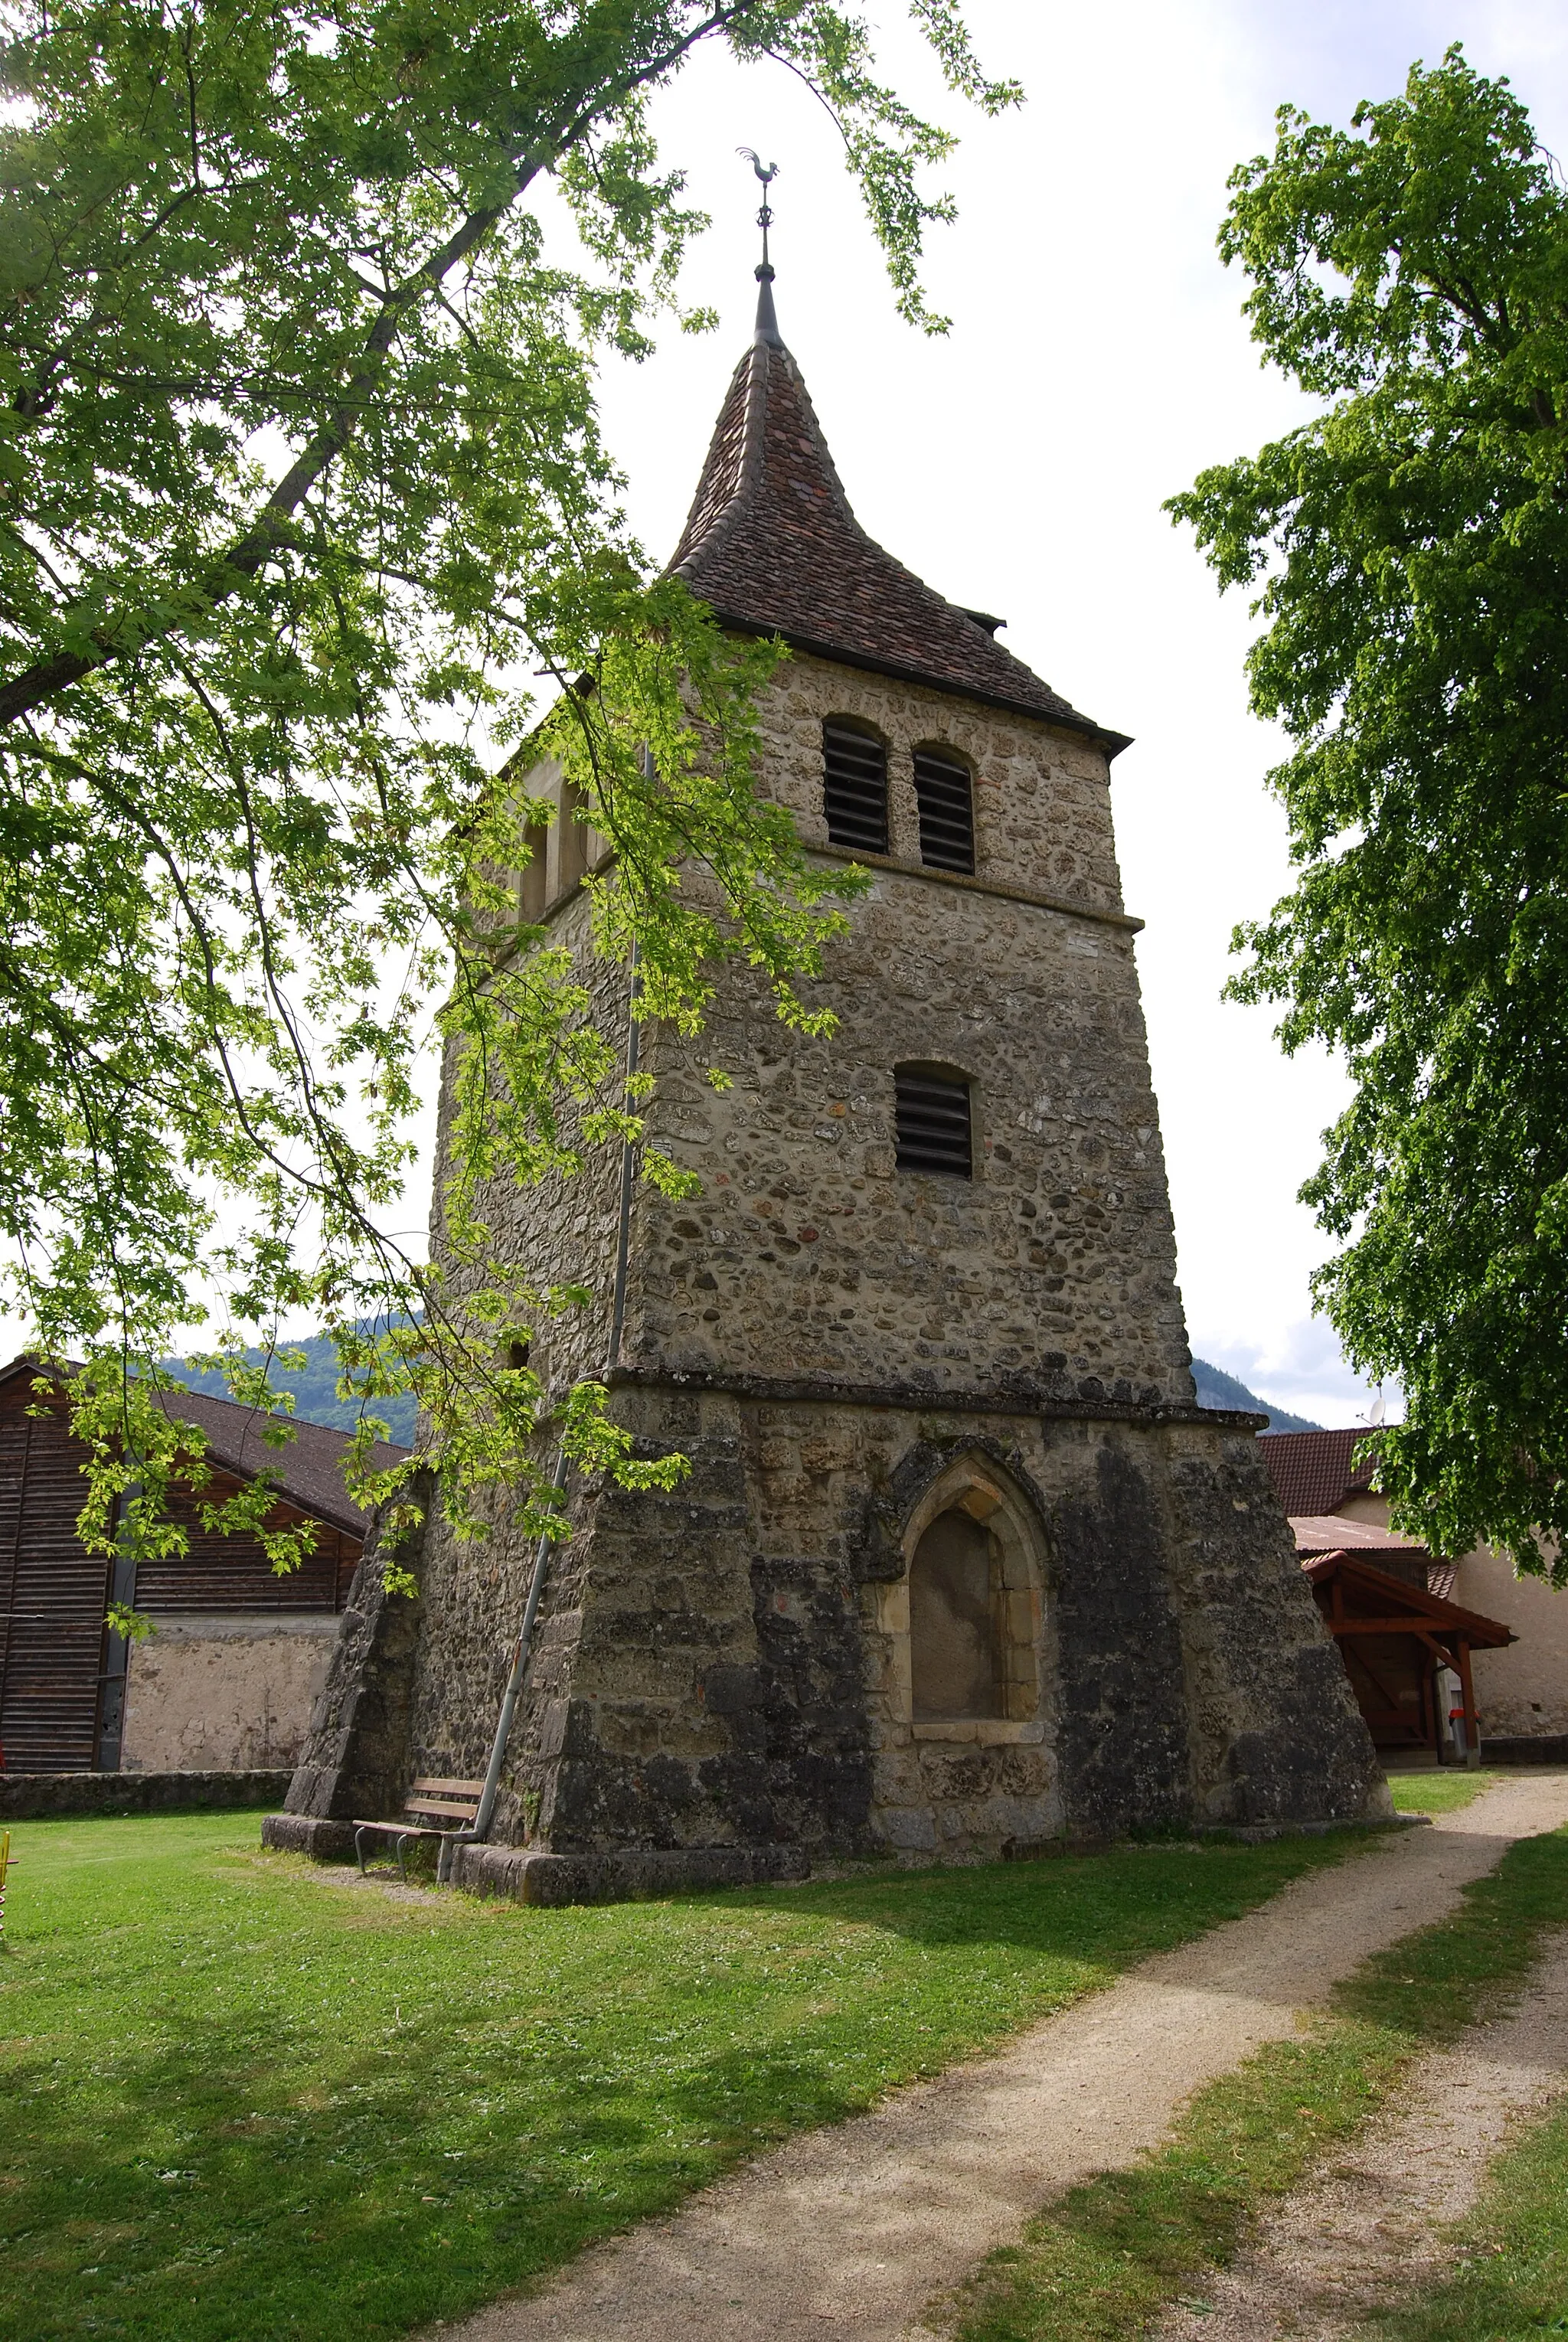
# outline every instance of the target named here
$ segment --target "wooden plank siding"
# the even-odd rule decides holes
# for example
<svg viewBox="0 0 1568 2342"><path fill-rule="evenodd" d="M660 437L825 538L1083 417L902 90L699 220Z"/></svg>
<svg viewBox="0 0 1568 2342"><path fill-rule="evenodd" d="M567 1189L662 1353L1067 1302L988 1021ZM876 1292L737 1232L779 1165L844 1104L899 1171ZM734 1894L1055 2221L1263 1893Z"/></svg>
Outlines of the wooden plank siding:
<svg viewBox="0 0 1568 2342"><path fill-rule="evenodd" d="M116 1763L124 1648L105 1630L112 1564L85 1551L75 1526L85 1496L79 1445L70 1432L63 1404L39 1411L29 1375L0 1386L0 1750L8 1771L75 1771ZM189 1536L190 1550L183 1558L146 1565L135 1574L134 1606L149 1616L337 1612L343 1607L361 1548L360 1540L329 1522L318 1521L315 1549L300 1571L281 1576L273 1572L258 1538L216 1535L203 1527L195 1499L181 1496L172 1508ZM210 1495L222 1499L244 1485L237 1476L214 1470ZM312 1516L281 1498L271 1518L285 1526Z"/></svg>
<svg viewBox="0 0 1568 2342"><path fill-rule="evenodd" d="M176 1496L169 1511L189 1537L190 1552L177 1560L143 1564L137 1570L135 1607L145 1615L335 1611L342 1609L361 1549L359 1541L325 1523L317 1523L315 1548L298 1570L282 1576L274 1571L259 1538L236 1535L226 1537L205 1530L195 1500ZM281 1501L270 1516L271 1526L295 1526L305 1516ZM215 1471L210 1494L216 1499L234 1494L238 1484L227 1476Z"/></svg>
<svg viewBox="0 0 1568 2342"><path fill-rule="evenodd" d="M54 1413L33 1418L14 1400L0 1411L0 1596L3 1599L4 1658L0 1662L0 1744L8 1771L91 1770L95 1760L100 1684L104 1669L109 1566L105 1559L89 1555L75 1534L74 1522L85 1497L77 1449L65 1424Z"/></svg>

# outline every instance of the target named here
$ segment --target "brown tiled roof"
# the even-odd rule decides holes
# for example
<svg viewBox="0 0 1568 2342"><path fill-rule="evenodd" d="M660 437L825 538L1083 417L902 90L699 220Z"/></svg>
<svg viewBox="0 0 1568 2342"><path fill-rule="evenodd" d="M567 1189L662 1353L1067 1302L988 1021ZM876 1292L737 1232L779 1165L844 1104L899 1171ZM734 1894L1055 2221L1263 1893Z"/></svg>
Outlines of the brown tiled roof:
<svg viewBox="0 0 1568 2342"><path fill-rule="evenodd" d="M1267 1466L1283 1509L1290 1516L1317 1516L1334 1514L1351 1495L1370 1489L1374 1467L1369 1462L1354 1467L1353 1461L1357 1446L1366 1436L1363 1430L1353 1428L1263 1435L1259 1441L1259 1453Z"/></svg>
<svg viewBox="0 0 1568 2342"><path fill-rule="evenodd" d="M285 1498L306 1514L363 1539L370 1526L369 1516L350 1500L341 1469L350 1441L350 1433L294 1419L294 1438L286 1446L272 1448L262 1436L262 1416L245 1405L181 1389L158 1395L164 1411L201 1429L206 1435L206 1456L214 1465L250 1480L266 1471ZM39 1362L25 1354L0 1369L0 1386L25 1374L31 1381L40 1373ZM372 1451L375 1466L382 1470L403 1459L409 1451L388 1442L376 1442Z"/></svg>
<svg viewBox="0 0 1568 2342"><path fill-rule="evenodd" d="M854 519L794 358L777 336L766 286L756 336L733 376L684 530L670 565L725 625L754 635L779 635L795 647L1045 718L1087 735L1114 755L1129 742L1082 716L994 638L988 624L941 597L869 538Z"/></svg>
<svg viewBox="0 0 1568 2342"><path fill-rule="evenodd" d="M261 1435L265 1418L250 1406L183 1389L159 1395L165 1411L200 1428L205 1434L207 1459L248 1479L267 1472L285 1497L303 1511L362 1537L369 1531L369 1516L351 1501L345 1485L342 1466L352 1438L348 1432L292 1418L293 1437L285 1446L271 1447ZM371 1452L378 1470L403 1460L407 1449L378 1440Z"/></svg>

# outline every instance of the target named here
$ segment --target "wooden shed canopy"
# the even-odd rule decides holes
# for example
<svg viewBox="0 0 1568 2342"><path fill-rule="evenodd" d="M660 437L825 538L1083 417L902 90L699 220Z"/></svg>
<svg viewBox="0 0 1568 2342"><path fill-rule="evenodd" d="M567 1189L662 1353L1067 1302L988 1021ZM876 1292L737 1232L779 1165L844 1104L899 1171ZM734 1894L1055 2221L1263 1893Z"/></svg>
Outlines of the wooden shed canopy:
<svg viewBox="0 0 1568 2342"><path fill-rule="evenodd" d="M1471 1654L1475 1647L1503 1647L1516 1639L1508 1626L1376 1566L1366 1556L1343 1548L1306 1558L1303 1563L1324 1620L1341 1650L1352 1686L1375 1743L1385 1747L1426 1747L1439 1753L1446 1744L1454 1716L1463 1716L1464 1746L1472 1754L1480 1747L1479 1722L1472 1680ZM1438 1667L1450 1666L1460 1678L1462 1699L1459 1709L1444 1709L1439 1695Z"/></svg>
<svg viewBox="0 0 1568 2342"><path fill-rule="evenodd" d="M1315 1589L1328 1592L1334 1632L1361 1634L1386 1631L1416 1634L1433 1640L1462 1637L1473 1647L1503 1647L1517 1639L1508 1626L1386 1574L1360 1555L1341 1549L1311 1558L1303 1565Z"/></svg>

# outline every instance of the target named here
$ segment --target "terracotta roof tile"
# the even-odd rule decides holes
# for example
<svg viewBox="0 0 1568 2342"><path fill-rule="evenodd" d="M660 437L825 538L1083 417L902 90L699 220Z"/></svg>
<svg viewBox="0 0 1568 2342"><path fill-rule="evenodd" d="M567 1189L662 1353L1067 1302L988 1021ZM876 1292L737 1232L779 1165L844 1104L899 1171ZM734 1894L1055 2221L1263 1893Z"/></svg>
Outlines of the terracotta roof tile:
<svg viewBox="0 0 1568 2342"><path fill-rule="evenodd" d="M755 635L779 635L797 647L1045 718L1090 736L1113 756L1128 742L1080 714L1003 646L974 616L944 600L874 542L855 522L794 358L772 330L770 301L754 341L738 365L721 411L688 520L670 565L728 626Z"/></svg>
<svg viewBox="0 0 1568 2342"><path fill-rule="evenodd" d="M1352 1464L1357 1446L1366 1436L1364 1430L1355 1428L1269 1434L1259 1437L1259 1453L1267 1466L1283 1509L1291 1516L1319 1516L1334 1514L1350 1495L1370 1490L1374 1467L1368 1462L1357 1468Z"/></svg>

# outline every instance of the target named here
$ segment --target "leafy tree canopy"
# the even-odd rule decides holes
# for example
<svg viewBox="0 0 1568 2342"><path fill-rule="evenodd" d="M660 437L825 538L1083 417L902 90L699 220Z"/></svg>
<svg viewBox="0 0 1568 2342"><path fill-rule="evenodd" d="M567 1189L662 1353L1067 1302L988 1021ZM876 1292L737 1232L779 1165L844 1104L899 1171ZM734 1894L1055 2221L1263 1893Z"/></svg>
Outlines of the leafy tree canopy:
<svg viewBox="0 0 1568 2342"><path fill-rule="evenodd" d="M1190 523L1223 585L1256 585L1264 627L1249 657L1253 706L1283 725L1294 746L1271 779L1289 815L1296 884L1266 920L1239 929L1236 998L1283 1002L1286 1049L1320 1038L1348 1060L1355 1092L1303 1194L1343 1247L1318 1277L1318 1295L1359 1368L1403 1384L1408 1419L1381 1436L1382 1476L1400 1524L1451 1555L1486 1536L1511 1550L1518 1567L1568 1577L1568 194L1509 84L1479 76L1455 47L1435 70L1413 69L1403 96L1362 108L1346 132L1283 109L1275 151L1238 169L1220 249L1253 280L1246 308L1263 350L1323 405L1318 418L1256 455L1206 471L1170 508Z"/></svg>
<svg viewBox="0 0 1568 2342"><path fill-rule="evenodd" d="M602 949L640 955L641 1013L697 1026L717 960L738 953L764 973L787 1019L854 884L808 865L785 818L754 792L754 697L778 647L732 644L630 538L594 409L598 354L646 355L654 314L680 309L678 266L699 219L649 137L647 103L707 41L802 75L835 116L904 315L932 329L917 281L923 230L951 208L917 184L953 143L880 79L866 25L821 0L13 0L0 74L10 111L0 145L0 1225L42 1353L80 1359L75 1420L96 1447L88 1527L102 1542L120 1494L135 1539L178 1543L160 1511L174 1436L146 1392L216 1289L232 1331L231 1386L275 1410L275 1383L240 1346L293 1311L325 1317L366 1396L416 1389L454 1503L500 1476L549 1512L525 1458L546 1395L496 1336L572 1303L497 1260L473 1202L484 1176L533 1179L642 1135L614 1033L503 883L541 841L542 806L492 780L495 742L553 750L619 857L595 899ZM410 1156L421 1012L436 1006L459 1066L446 1207L463 1265L464 1310L386 1233ZM950 88L992 113L1018 95L981 74L953 0L910 0ZM634 1485L676 1469L632 1462L590 1385L561 1418L570 1453ZM574 213L583 251L574 269L545 249L544 194Z"/></svg>

